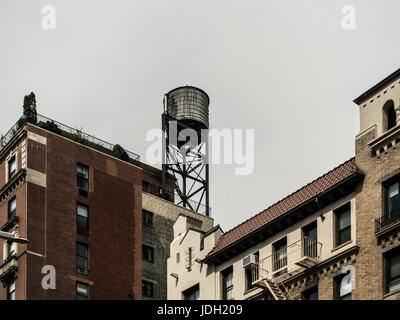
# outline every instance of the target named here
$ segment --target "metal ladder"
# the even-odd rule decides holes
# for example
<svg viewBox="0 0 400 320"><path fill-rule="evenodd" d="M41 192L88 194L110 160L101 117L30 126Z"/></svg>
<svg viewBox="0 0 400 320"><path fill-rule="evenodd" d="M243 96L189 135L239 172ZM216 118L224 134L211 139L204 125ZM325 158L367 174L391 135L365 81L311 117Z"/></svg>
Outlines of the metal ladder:
<svg viewBox="0 0 400 320"><path fill-rule="evenodd" d="M265 279L267 288L268 288L275 300L293 300L286 287L282 282L276 282L272 280L268 279Z"/></svg>

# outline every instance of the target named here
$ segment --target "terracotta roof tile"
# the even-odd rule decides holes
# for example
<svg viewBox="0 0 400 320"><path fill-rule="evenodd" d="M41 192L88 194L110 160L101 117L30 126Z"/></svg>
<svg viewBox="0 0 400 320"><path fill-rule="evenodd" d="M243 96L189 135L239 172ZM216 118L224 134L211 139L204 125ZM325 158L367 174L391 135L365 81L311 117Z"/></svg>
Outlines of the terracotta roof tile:
<svg viewBox="0 0 400 320"><path fill-rule="evenodd" d="M351 159L342 164L293 193L256 215L227 232L222 235L214 247L206 257L209 257L215 254L268 223L280 216L293 209L332 187L357 172L358 168L355 164L355 158L351 158Z"/></svg>

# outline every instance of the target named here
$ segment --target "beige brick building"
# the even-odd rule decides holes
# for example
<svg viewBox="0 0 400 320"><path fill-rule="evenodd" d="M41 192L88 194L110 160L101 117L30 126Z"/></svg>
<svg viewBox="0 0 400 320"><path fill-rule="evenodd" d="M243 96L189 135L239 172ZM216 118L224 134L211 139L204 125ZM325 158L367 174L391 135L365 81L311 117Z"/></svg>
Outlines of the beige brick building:
<svg viewBox="0 0 400 320"><path fill-rule="evenodd" d="M354 100L360 110L360 132L355 139L355 157L337 167L229 231L225 233L217 226L206 231L198 228L184 216L180 216L174 226L174 239L171 245L171 254L167 264L168 299L303 299L307 300L390 299L400 299L400 149L400 69Z"/></svg>

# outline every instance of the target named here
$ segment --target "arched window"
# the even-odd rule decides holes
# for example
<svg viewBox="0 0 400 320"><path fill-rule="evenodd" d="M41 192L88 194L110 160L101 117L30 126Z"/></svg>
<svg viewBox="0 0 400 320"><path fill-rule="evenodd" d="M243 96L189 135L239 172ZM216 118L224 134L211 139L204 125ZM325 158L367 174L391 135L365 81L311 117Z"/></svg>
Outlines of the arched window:
<svg viewBox="0 0 400 320"><path fill-rule="evenodd" d="M396 126L396 114L393 100L388 100L383 107L383 132L387 131Z"/></svg>

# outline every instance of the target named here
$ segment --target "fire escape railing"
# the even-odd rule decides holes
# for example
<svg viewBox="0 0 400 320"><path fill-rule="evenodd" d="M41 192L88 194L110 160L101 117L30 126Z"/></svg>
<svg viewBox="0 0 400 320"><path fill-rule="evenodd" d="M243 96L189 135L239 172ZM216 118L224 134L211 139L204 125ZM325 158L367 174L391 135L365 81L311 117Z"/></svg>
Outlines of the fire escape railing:
<svg viewBox="0 0 400 320"><path fill-rule="evenodd" d="M252 277L253 283L267 278L271 279L277 276L291 271L303 265L301 262L305 259L309 259L315 262L320 259L321 255L322 244L308 237L303 237L303 238L282 249L275 252L271 255L261 260L252 266Z"/></svg>

